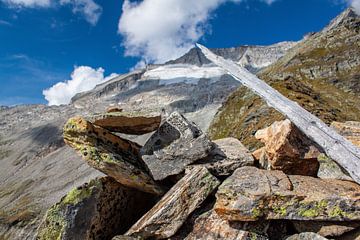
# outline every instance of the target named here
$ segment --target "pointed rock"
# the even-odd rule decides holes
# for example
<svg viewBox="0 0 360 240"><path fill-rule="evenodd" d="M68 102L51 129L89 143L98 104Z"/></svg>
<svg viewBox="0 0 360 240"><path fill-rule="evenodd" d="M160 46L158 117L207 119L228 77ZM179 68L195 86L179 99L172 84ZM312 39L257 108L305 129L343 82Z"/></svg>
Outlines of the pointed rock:
<svg viewBox="0 0 360 240"><path fill-rule="evenodd" d="M93 124L81 117L75 117L68 120L64 127L64 141L70 146L76 150L90 166L112 177L125 186L138 189L138 190L161 195L163 194L163 190L151 177L147 172L143 164L139 155L140 146L133 142L121 138L113 134L109 131Z"/></svg>
<svg viewBox="0 0 360 240"><path fill-rule="evenodd" d="M268 167L269 170L280 170L287 174L316 176L319 166L317 158L320 152L311 140L310 140L288 120L286 120L279 122L274 122L270 127L257 131L255 137L265 143L266 158L263 159L264 165Z"/></svg>
<svg viewBox="0 0 360 240"><path fill-rule="evenodd" d="M338 237L346 233L354 230L359 227L360 227L360 222L332 222L312 221L293 221L293 225L295 229L299 232L313 232L318 234L324 237Z"/></svg>
<svg viewBox="0 0 360 240"><path fill-rule="evenodd" d="M170 237L174 235L186 220L189 215L215 190L220 183L206 168L199 167L192 169L175 185L168 191L158 203L135 224L130 229L126 234L132 236L146 238L152 237L156 239L162 239Z"/></svg>
<svg viewBox="0 0 360 240"><path fill-rule="evenodd" d="M154 133L141 150L142 159L146 164L155 180L162 180L169 176L181 173L186 167L188 165L207 156L213 148L213 145L206 135L193 123L189 122L186 118L177 112L173 112L161 125L158 130Z"/></svg>
<svg viewBox="0 0 360 240"><path fill-rule="evenodd" d="M199 161L195 162L195 164L188 167L200 165L207 168L213 175L218 176L228 176L232 174L236 169L245 166L254 166L254 159L251 153L238 139L230 137L213 141L215 145L215 150L211 151L208 157Z"/></svg>
<svg viewBox="0 0 360 240"><path fill-rule="evenodd" d="M214 209L220 216L226 220L237 221L254 221L260 218L272 219L313 220L333 221L350 220L360 220L360 186L352 182L336 180L325 180L306 176L292 175L287 176L282 171L273 171L261 170L254 167L244 167L237 170L228 178L221 185L216 195L217 200Z"/></svg>
<svg viewBox="0 0 360 240"><path fill-rule="evenodd" d="M124 187L119 183L109 177L105 177L92 180L90 182L72 190L57 203L48 210L41 225L40 225L36 239L40 240L57 239L79 239L83 240L100 239L108 239L117 234L123 233L145 212L152 206L155 201L154 196L146 193Z"/></svg>
<svg viewBox="0 0 360 240"><path fill-rule="evenodd" d="M100 114L89 117L89 121L96 125L104 128L108 130L113 132L117 132L127 134L140 135L144 134L149 133L156 130L159 126L161 122L161 114L157 113L145 112L128 112L116 111L112 108L111 111L103 114Z"/></svg>

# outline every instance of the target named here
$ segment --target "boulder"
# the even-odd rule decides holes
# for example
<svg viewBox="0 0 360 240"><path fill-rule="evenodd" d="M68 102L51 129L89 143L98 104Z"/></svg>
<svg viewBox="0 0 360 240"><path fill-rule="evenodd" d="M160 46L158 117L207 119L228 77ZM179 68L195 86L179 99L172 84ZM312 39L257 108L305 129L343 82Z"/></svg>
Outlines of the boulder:
<svg viewBox="0 0 360 240"><path fill-rule="evenodd" d="M359 227L360 227L360 222L332 222L312 221L293 221L293 225L295 229L299 232L313 232L318 234L324 237L338 237Z"/></svg>
<svg viewBox="0 0 360 240"><path fill-rule="evenodd" d="M244 166L254 166L254 159L251 153L238 139L230 137L213 141L215 145L215 149L210 152L209 156L204 159L197 161L194 166L199 165L206 167L213 175L218 176L228 176L232 174L237 168Z"/></svg>
<svg viewBox="0 0 360 240"><path fill-rule="evenodd" d="M319 178L326 179L335 179L353 181L353 180L344 169L340 167L337 163L328 157L324 154L320 154L318 157L319 165L320 163L319 169L317 175Z"/></svg>
<svg viewBox="0 0 360 240"><path fill-rule="evenodd" d="M331 127L335 129L339 134L343 136L350 141L355 145L359 147L360 147L360 122L350 121L348 121L343 123L339 122L333 122L331 123Z"/></svg>
<svg viewBox="0 0 360 240"><path fill-rule="evenodd" d="M318 159L320 165L317 176L324 179L336 179L353 181L353 180L346 171L342 168L334 161L330 158L324 154L319 154ZM332 122L331 127L335 129L338 133L350 141L356 146L360 147L360 122L349 121L344 123L338 122Z"/></svg>
<svg viewBox="0 0 360 240"><path fill-rule="evenodd" d="M307 176L293 175L286 176L282 171L271 171L258 169L254 167L243 167L238 169L228 178L222 183L216 195L217 200L214 209L223 219L233 221L255 221L261 218L268 219L312 220L331 221L356 220L360 220L360 186L353 182L330 179L320 179Z"/></svg>
<svg viewBox="0 0 360 240"><path fill-rule="evenodd" d="M176 184L167 192L159 202L136 223L133 225L125 235L137 237L147 238L151 237L157 239L161 239L168 238L174 235L186 220L189 215L215 190L220 183L206 168L200 167L192 169Z"/></svg>
<svg viewBox="0 0 360 240"><path fill-rule="evenodd" d="M193 229L189 235L184 239L189 240L199 240L203 239L212 240L228 239L239 240L245 240L249 239L264 240L269 239L266 237L252 232L241 230L241 226L239 227L241 224L235 223L231 223L227 221L222 219L218 216L216 212L211 210L203 214L196 219Z"/></svg>
<svg viewBox="0 0 360 240"><path fill-rule="evenodd" d="M161 113L143 112L128 112L118 111L110 110L112 111L103 114L99 114L89 117L89 121L96 125L104 128L110 131L115 132L127 134L140 135L144 134L149 133L156 130L159 126L161 122Z"/></svg>
<svg viewBox="0 0 360 240"><path fill-rule="evenodd" d="M195 124L190 122L177 112L173 112L161 125L159 128L150 138L145 144L141 150L142 159L146 164L155 180L162 180L169 176L181 173L186 167L188 165L207 156L213 148L213 144L208 138Z"/></svg>
<svg viewBox="0 0 360 240"><path fill-rule="evenodd" d="M317 158L320 152L313 142L306 137L301 131L288 120L278 122L274 122L271 126L256 132L255 137L263 142L265 146L266 157L263 164L270 170L280 170L287 174L316 176L319 166Z"/></svg>
<svg viewBox="0 0 360 240"><path fill-rule="evenodd" d="M120 183L126 186L146 192L162 195L164 191L151 177L147 172L145 167L141 160L139 153L140 146L133 142L121 138L113 134L109 131L101 127L94 125L88 121L81 117L75 117L68 120L63 129L64 139L66 143L77 151L90 166L112 177Z"/></svg>
<svg viewBox="0 0 360 240"><path fill-rule="evenodd" d="M153 205L155 199L152 195L124 187L110 177L104 177L95 179L79 187L72 190L57 203L48 210L39 228L36 239L40 240L57 239L79 239L84 240L105 239L109 239L115 235L123 233Z"/></svg>
<svg viewBox="0 0 360 240"><path fill-rule="evenodd" d="M311 232L303 232L305 233L296 234L286 238L286 240L327 240L327 238L325 238L315 233Z"/></svg>

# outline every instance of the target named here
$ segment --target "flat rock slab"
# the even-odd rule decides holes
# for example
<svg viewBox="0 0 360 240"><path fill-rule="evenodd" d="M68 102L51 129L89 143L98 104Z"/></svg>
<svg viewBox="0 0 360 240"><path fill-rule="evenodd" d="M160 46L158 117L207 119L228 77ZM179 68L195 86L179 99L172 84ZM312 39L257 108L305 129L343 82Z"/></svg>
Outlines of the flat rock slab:
<svg viewBox="0 0 360 240"><path fill-rule="evenodd" d="M195 162L194 166L200 165L206 167L213 175L218 176L228 176L232 174L236 169L245 166L254 166L254 159L251 153L239 140L235 138L229 137L230 138L219 139L212 142L215 144L215 149L210 152L209 156L204 159Z"/></svg>
<svg viewBox="0 0 360 240"><path fill-rule="evenodd" d="M228 221L224 220L218 216L216 212L211 210L211 211L206 212L197 218L194 225L193 229L189 235L184 240L200 240L204 239L209 240L218 240L222 239L241 240L246 240L250 239L259 240L267 240L268 238L259 234L247 231L241 230L241 228L238 228L237 223L229 223Z"/></svg>
<svg viewBox="0 0 360 240"><path fill-rule="evenodd" d="M98 126L100 126L108 130L113 132L117 132L127 134L140 135L144 134L149 133L156 130L160 126L161 120L161 113L136 112L131 112L113 111L102 114L94 115L89 117L89 121Z"/></svg>
<svg viewBox="0 0 360 240"><path fill-rule="evenodd" d="M155 197L153 195L127 188L109 177L104 177L95 179L79 187L73 189L56 204L48 210L38 230L38 233L35 239L41 240L58 239L79 239L83 240L102 239L109 239L113 236L124 232L141 216L152 206L155 201Z"/></svg>
<svg viewBox="0 0 360 240"><path fill-rule="evenodd" d="M302 175L316 176L319 166L317 158L320 152L311 140L310 140L288 120L286 120L279 122L274 122L270 127L256 131L255 137L265 144L265 155L261 157L262 166L270 170L280 170L287 174Z"/></svg>
<svg viewBox="0 0 360 240"><path fill-rule="evenodd" d="M177 112L173 112L161 125L157 131L152 135L141 150L142 159L146 164L155 180L162 180L169 176L181 173L186 167L188 165L207 156L213 148L213 144L203 132L193 123L189 121Z"/></svg>
<svg viewBox="0 0 360 240"><path fill-rule="evenodd" d="M93 124L81 117L75 117L68 120L64 127L64 141L70 146L76 150L90 166L112 177L125 186L138 189L138 190L161 195L164 193L163 189L156 183L147 172L145 167L140 158L139 152L140 146L133 142L121 138L113 134L108 130Z"/></svg>
<svg viewBox="0 0 360 240"><path fill-rule="evenodd" d="M228 178L221 185L216 195L217 200L214 209L224 220L239 221L255 221L261 218L270 219L314 220L332 221L353 220L360 220L360 186L353 182L328 179L325 180L306 176L292 175L287 176L282 171L273 171L261 170L254 167L244 167L238 169Z"/></svg>
<svg viewBox="0 0 360 240"><path fill-rule="evenodd" d="M150 237L158 239L168 238L174 235L186 220L189 215L215 190L220 183L206 168L199 167L190 170L181 180L168 191L158 203L135 224L130 229L126 234L130 236L148 238Z"/></svg>

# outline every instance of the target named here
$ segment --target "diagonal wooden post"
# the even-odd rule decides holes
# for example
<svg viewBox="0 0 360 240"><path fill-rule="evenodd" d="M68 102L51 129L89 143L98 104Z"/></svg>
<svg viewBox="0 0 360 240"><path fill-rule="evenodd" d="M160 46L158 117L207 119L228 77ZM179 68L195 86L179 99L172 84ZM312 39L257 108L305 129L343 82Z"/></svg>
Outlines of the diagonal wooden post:
<svg viewBox="0 0 360 240"><path fill-rule="evenodd" d="M318 118L303 108L298 104L290 100L274 89L266 83L242 67L229 60L223 58L214 54L208 49L200 44L196 44L197 46L210 61L227 71L231 75L245 86L252 90L256 94L266 101L268 105L276 109L285 116L295 125L309 138L323 148L324 152L332 159L345 169L356 182L360 184L360 149L358 148L331 128L329 127Z"/></svg>

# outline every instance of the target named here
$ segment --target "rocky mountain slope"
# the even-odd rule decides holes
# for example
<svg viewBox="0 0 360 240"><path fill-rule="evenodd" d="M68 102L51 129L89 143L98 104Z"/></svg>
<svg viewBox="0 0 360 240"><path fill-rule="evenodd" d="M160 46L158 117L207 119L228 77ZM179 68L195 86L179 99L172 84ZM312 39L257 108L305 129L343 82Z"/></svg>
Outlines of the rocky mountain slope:
<svg viewBox="0 0 360 240"><path fill-rule="evenodd" d="M0 161L2 165L0 169L0 239L31 239L45 211L73 187L78 186L97 176L102 176L101 173L89 167L69 147L65 146L62 136L62 128L65 122L69 117L77 115L88 115L98 112L102 112L109 107L116 107L121 108L125 111L137 111L158 110L166 114L176 110L182 113L192 121L196 122L203 131L207 130L212 119L227 97L231 93L239 87L239 83L226 74L223 70L208 64L196 64L198 59L192 56L192 49L187 55L173 62L158 66L150 66L145 70L141 70L122 75L97 86L91 91L80 93L73 98L71 104L62 106L26 105L0 109ZM239 62L248 51L250 61L245 64L250 69L257 69L280 58L293 43L288 43L267 47L242 47L231 49L222 49L223 56L232 57ZM149 136L145 135L140 137L128 136L127 137L143 144ZM266 59L265 63L260 59Z"/></svg>
<svg viewBox="0 0 360 240"><path fill-rule="evenodd" d="M320 118L329 125L332 121L360 121L360 90L359 86L360 80L359 76L360 68L360 17L351 9L347 9L320 32L311 35L291 49L278 61L257 73L259 77L267 82L285 96L297 102L306 109ZM211 125L209 132L213 139L231 136L238 138L251 149L255 149L260 146L254 137L255 131L283 118L280 114L270 108L259 98L245 88L240 88L232 94L217 114Z"/></svg>

